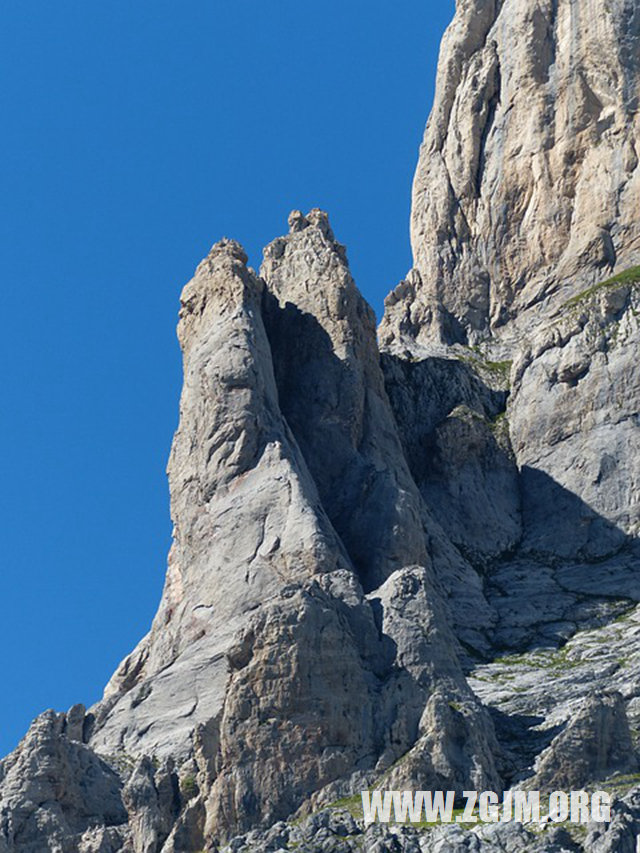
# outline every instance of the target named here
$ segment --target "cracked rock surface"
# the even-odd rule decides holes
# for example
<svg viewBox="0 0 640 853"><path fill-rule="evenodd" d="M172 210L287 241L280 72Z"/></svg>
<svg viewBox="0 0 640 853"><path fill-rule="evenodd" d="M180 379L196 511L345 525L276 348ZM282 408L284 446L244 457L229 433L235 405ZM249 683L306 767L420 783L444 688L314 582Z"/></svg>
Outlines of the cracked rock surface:
<svg viewBox="0 0 640 853"><path fill-rule="evenodd" d="M414 270L389 298L381 335L386 344L396 339L477 343L491 333L512 342L534 325L542 323L572 295L618 271L640 263L638 124L640 10L635 2L586 0L461 0L441 47L434 104L424 137L414 181L411 224Z"/></svg>
<svg viewBox="0 0 640 853"><path fill-rule="evenodd" d="M267 246L259 273L249 268L242 246L227 238L215 244L181 294L178 333L185 367L180 416L168 466L174 532L160 607L148 634L117 669L97 706L40 715L16 750L0 762L0 853L167 853L300 851L390 853L633 853L640 826L638 743L640 736L640 270L638 136L640 9L636 0L460 0L441 49L436 97L415 177L412 216L414 268L388 298L380 327L351 276L346 254L323 211L292 212L287 233ZM586 825L478 824L363 826L358 792L371 788L417 790L600 789L614 795L611 823Z"/></svg>

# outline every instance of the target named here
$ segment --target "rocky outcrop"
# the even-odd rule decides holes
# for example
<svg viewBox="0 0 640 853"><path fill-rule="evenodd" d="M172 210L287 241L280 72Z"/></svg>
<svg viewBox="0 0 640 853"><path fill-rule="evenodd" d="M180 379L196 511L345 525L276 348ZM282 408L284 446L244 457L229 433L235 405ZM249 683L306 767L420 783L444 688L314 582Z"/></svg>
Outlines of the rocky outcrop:
<svg viewBox="0 0 640 853"><path fill-rule="evenodd" d="M320 812L307 820L293 825L282 822L274 825L269 832L256 831L234 838L228 847L223 848L223 853L270 853L274 851L334 851L341 853L439 853L528 853L582 853L581 848L564 828L549 828L543 833L528 830L519 823L486 824L471 832L453 824L428 828L416 828L409 825L389 825L373 824L366 828L346 810ZM612 833L604 842L603 853L626 853L626 848L610 846L616 837L631 837L631 832L623 823L626 816L621 813L615 828L620 827L619 834ZM634 848L628 848L630 853L635 853Z"/></svg>
<svg viewBox="0 0 640 853"><path fill-rule="evenodd" d="M336 241L325 213L314 209L306 218L296 210L289 217L290 234L269 244L261 271L265 283L265 320L271 344L281 411L293 432L317 486L323 506L349 554L363 588L368 592L384 582L398 567L414 564L432 567L452 604L451 611L461 637L472 646L485 646L482 631L492 624L492 613L484 597L479 578L443 529L437 501L426 504L406 455L407 437L420 421L415 412L406 430L388 397L389 385L381 368L373 313L358 291L349 271L344 248ZM487 406L497 413L505 396L498 393ZM481 382L469 380L462 383L480 395Z"/></svg>
<svg viewBox="0 0 640 853"><path fill-rule="evenodd" d="M582 789L595 781L602 780L616 774L634 774L638 769L638 761L634 751L623 698L619 692L608 695L592 697L585 701L566 726L552 741L547 750L542 753L535 774L530 784L533 789L547 791L562 790L569 791Z"/></svg>
<svg viewBox="0 0 640 853"><path fill-rule="evenodd" d="M95 707L39 717L16 752L0 763L0 853L116 853L195 853L204 849L350 851L623 851L638 823L635 794L616 804L610 828L591 827L586 836L519 826L366 827L342 806L363 788L500 791L508 785L566 788L605 784L623 794L635 781L640 724L639 533L640 525L640 409L638 167L636 152L640 14L630 0L577 4L568 0L461 0L443 43L435 102L415 177L412 222L415 267L389 297L376 341L375 316L353 282L345 253L322 210L290 214L288 233L267 246L260 274L249 268L242 246L228 239L217 242L182 292L178 334L185 364L180 416L168 466L174 533L164 591L150 632L120 666Z"/></svg>
<svg viewBox="0 0 640 853"><path fill-rule="evenodd" d="M319 502L317 491L289 429L280 413L268 342L261 316L263 283L245 266L246 257L237 243L226 241L216 245L182 293L179 336L184 353L185 382L180 405L181 416L168 465L174 533L164 594L150 634L116 672L98 709L91 742L98 750L175 756L183 760L190 754L193 732L220 714L231 669L226 654L257 608L277 595L283 587L323 572L347 570L350 562Z"/></svg>
<svg viewBox="0 0 640 853"><path fill-rule="evenodd" d="M307 218L297 211L290 216L290 233L267 246L261 273L267 284L266 316L282 413L293 432L318 487L322 503L351 558L365 589L375 588L400 566L428 563L420 497L408 471L385 390L377 349L375 315L358 291L348 269L344 247L336 242L325 213L314 209Z"/></svg>
<svg viewBox="0 0 640 853"><path fill-rule="evenodd" d="M415 177L412 216L413 270L388 299L379 332L388 390L412 473L428 506L448 535L484 579L484 597L492 611L481 632L495 648L526 648L527 644L566 639L573 624L587 626L595 610L581 598L587 588L594 595L599 578L608 577L606 596L639 600L627 567L638 563L639 478L637 464L640 430L636 415L640 399L638 300L640 296L639 237L635 213L640 175L635 154L639 14L632 3L612 1L598 16L588 4L474 1L460 3L442 44L436 94ZM502 406L494 393L499 389L509 394ZM476 379L460 379L468 369ZM607 560L605 573L595 564Z"/></svg>
<svg viewBox="0 0 640 853"><path fill-rule="evenodd" d="M64 853L89 853L122 849L123 840L129 837L128 816L122 797L122 782L118 774L80 740L73 724L76 713L66 715L47 712L35 721L18 747L0 766L0 849L3 853L18 850L28 853L40 853L44 850L58 850Z"/></svg>
<svg viewBox="0 0 640 853"><path fill-rule="evenodd" d="M92 723L83 706L77 705L64 715L48 711L36 719L15 752L0 764L0 852L41 853L48 851L59 853L113 853L124 850L134 853L173 853L196 848L203 830L177 835L185 821L186 793L181 791L172 760L162 763L145 756L136 762L123 755L99 756L84 740Z"/></svg>
<svg viewBox="0 0 640 853"><path fill-rule="evenodd" d="M484 364L471 353L452 351L445 356L418 359L406 359L385 353L382 359L387 389L399 428L410 470L427 506L451 542L475 564L481 564L514 548L521 536L521 506L519 477L510 443L505 413L507 397L504 366L486 369ZM477 617L473 621L479 628L483 623Z"/></svg>
<svg viewBox="0 0 640 853"><path fill-rule="evenodd" d="M640 369L637 356L640 339L640 270L636 280L635 274L582 294L566 304L562 318L546 326L517 354L513 370L514 387L509 406L510 434L514 452L523 476L525 543L528 550L597 559L613 554L638 536L640 528L640 460L637 450L640 438L637 415L640 398Z"/></svg>
<svg viewBox="0 0 640 853"><path fill-rule="evenodd" d="M178 779L173 770L173 763L170 759L162 766L154 767L154 762L146 756L137 762L122 791L122 799L128 813L128 820L135 853L153 853L160 849L171 849L171 844L163 847L172 831L182 805Z"/></svg>
<svg viewBox="0 0 640 853"><path fill-rule="evenodd" d="M610 824L591 827L586 839L584 849L594 853L636 853L637 847L637 839L640 835L640 788L635 788L626 796L617 802L612 812Z"/></svg>
<svg viewBox="0 0 640 853"><path fill-rule="evenodd" d="M472 780L476 790L484 790L500 781L496 768L500 760L500 750L487 712L469 689L458 663L459 647L451 627L445 603L432 594L436 586L425 568L409 567L395 573L379 590L369 596L378 618L384 641L394 649L395 667L383 687L378 713L389 713L393 721L388 737L388 747L378 767L394 762L384 780L389 788L412 789L426 783L435 790L452 788L462 792L464 780Z"/></svg>
<svg viewBox="0 0 640 853"><path fill-rule="evenodd" d="M193 760L195 743L203 777L212 788L202 792L201 799L210 803L207 832L215 833L273 816L262 807L269 800L275 815L290 813L310 793L374 754L372 723L363 734L346 713L365 715L374 674L359 650L369 642L368 657L374 656L377 636L370 614L360 616L362 594L352 573L351 561L325 513L297 443L281 413L261 311L264 283L245 267L246 260L237 244L217 244L183 293L179 334L186 361L180 426L175 439L169 467L175 537L163 600L150 635L117 672L98 710L91 744L108 755L120 749L135 755L171 753L178 761ZM331 719L320 714L319 697L332 695L341 683L349 687L343 707ZM313 652L321 627L341 651L330 666ZM258 784L254 775L273 760L272 783ZM299 716L286 737L282 727L296 709ZM296 787L276 772L276 765L286 768ZM291 659L278 654L281 648L291 648ZM309 737L311 716L316 721L314 737ZM309 768L311 754L319 761L317 768ZM261 704L256 697L267 689Z"/></svg>
<svg viewBox="0 0 640 853"><path fill-rule="evenodd" d="M242 248L231 240L216 244L183 292L178 333L184 356L185 382L169 467L174 536L162 602L150 632L117 671L96 708L69 715L68 726L86 742L81 748L112 771L121 813L121 838L143 852L199 849L239 831L270 824L349 793L389 771L404 784L455 787L499 785L497 744L491 719L466 684L446 595L456 587L456 571L476 579L451 601L483 600L479 579L430 512L409 468L380 365L373 315L350 276L344 249L335 241L325 213L313 211L307 216L292 214L289 234L267 247L261 278L248 268Z"/></svg>
<svg viewBox="0 0 640 853"><path fill-rule="evenodd" d="M0 850L20 850L26 853L41 853L44 839L52 850L74 851L82 845L85 834L97 824L103 827L106 835L118 836L118 830L127 824L127 813L122 801L120 780L117 774L77 738L72 726L65 731L65 716L48 712L37 719L17 749L2 762L0 774L2 793L0 800ZM83 849L94 849L84 844Z"/></svg>

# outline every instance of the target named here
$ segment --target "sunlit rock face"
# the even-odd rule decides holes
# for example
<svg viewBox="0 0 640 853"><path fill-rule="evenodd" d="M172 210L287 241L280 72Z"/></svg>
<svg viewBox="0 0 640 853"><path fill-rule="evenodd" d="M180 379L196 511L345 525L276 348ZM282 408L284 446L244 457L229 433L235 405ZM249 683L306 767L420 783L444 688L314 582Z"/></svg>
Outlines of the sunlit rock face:
<svg viewBox="0 0 640 853"><path fill-rule="evenodd" d="M168 467L174 535L160 607L147 636L120 665L97 706L39 716L13 755L0 762L0 853L162 853L304 851L478 851L620 853L640 834L637 739L640 728L640 329L637 125L640 7L636 1L461 0L441 48L436 97L416 171L411 222L415 267L388 298L380 328L350 273L346 254L323 211L291 212L288 233L268 244L259 273L249 267L242 246L227 238L215 244L181 294L178 333L185 368L179 420ZM576 841L563 828L537 834L519 824L430 830L366 827L342 806L364 788L501 791L510 786L603 786L629 794L615 806L611 826L593 826Z"/></svg>
<svg viewBox="0 0 640 853"><path fill-rule="evenodd" d="M578 290L640 262L640 171L638 167L640 8L631 0L535 0L461 0L441 47L434 107L426 129L414 182L411 231L415 270L389 300L381 332L383 341L405 337L422 341L477 343L492 332L507 338L514 319L518 331L543 318Z"/></svg>
<svg viewBox="0 0 640 853"><path fill-rule="evenodd" d="M520 474L519 506L503 477L499 518L486 525L485 548L493 530L505 542L518 540L518 550L539 558L602 559L635 545L640 527L640 439L637 414L640 404L638 305L640 298L640 174L637 151L640 80L640 8L636 2L550 2L477 0L457 3L456 15L442 41L434 106L427 125L414 181L411 226L414 268L388 298L378 334L383 352L405 364L455 358L503 376L510 392L504 421L493 435L508 433L510 449ZM449 456L461 453L444 443L453 433L451 420L424 437L434 461L423 465L422 494L458 486L467 519L475 519L474 502ZM413 425L404 426L404 406L396 411L414 458ZM462 545L469 534L451 530L451 515L447 510L448 532ZM492 474L481 477L484 489L506 465L491 465ZM421 381L418 369L410 370L412 383ZM477 453L475 470L486 464ZM408 397L400 388L393 400ZM475 406L476 413L487 415L487 408ZM467 463L464 478L475 476Z"/></svg>
<svg viewBox="0 0 640 853"><path fill-rule="evenodd" d="M405 755L404 784L426 779L462 790L470 785L499 784L497 743L490 718L466 684L455 626L475 614L475 628L491 620L478 577L430 511L409 469L380 361L374 315L350 276L344 248L336 241L325 212L292 213L289 233L268 245L260 277L248 267L241 246L230 240L216 244L182 293L178 334L183 352L185 378L169 469L174 538L162 601L150 633L121 665L86 722L88 746L111 763L123 757L172 761L177 782L192 777L195 794L176 819L168 844L188 836L206 843L255 826L265 826L374 780ZM138 804L130 819L136 827L148 819ZM465 713L449 713L447 726L438 725L450 702Z"/></svg>

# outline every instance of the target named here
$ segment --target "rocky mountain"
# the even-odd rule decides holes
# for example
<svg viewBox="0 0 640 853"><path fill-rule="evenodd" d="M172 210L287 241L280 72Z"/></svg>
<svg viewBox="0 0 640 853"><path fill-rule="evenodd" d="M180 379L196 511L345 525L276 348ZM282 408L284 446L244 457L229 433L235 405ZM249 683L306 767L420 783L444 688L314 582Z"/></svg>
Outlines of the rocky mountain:
<svg viewBox="0 0 640 853"><path fill-rule="evenodd" d="M461 0L441 49L436 96L416 171L412 213L414 268L388 298L380 328L350 275L346 254L323 211L290 214L288 233L266 247L260 273L249 268L241 245L226 239L215 244L182 292L178 334L184 359L184 386L168 470L174 533L161 605L149 633L119 667L97 706L39 716L15 752L0 762L0 853L196 853L200 851L423 851L633 851L640 828L638 741L640 734L640 265L636 140L640 68L640 6L636 0ZM597 787L616 794L611 824L544 828L514 824L365 827L357 805L361 789L505 790L512 786L548 790Z"/></svg>
<svg viewBox="0 0 640 853"><path fill-rule="evenodd" d="M638 167L638 75L640 10L634 0L613 0L604 4L585 0L458 0L456 15L443 40L439 64L436 93L414 180L411 231L415 267L407 279L389 298L381 334L386 343L393 339L476 344L490 337L505 341L505 352L516 344L522 331L547 322L569 298L607 278L611 271L640 264L640 228L637 221L640 187Z"/></svg>

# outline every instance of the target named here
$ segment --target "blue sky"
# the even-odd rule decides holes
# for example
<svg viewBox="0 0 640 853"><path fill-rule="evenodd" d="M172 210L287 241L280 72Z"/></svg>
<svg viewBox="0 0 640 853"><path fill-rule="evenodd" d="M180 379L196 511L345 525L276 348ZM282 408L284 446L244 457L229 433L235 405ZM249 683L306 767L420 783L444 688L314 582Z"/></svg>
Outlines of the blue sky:
<svg viewBox="0 0 640 853"><path fill-rule="evenodd" d="M5 0L0 31L2 134L0 138L0 266L2 277L2 413L0 419L1 630L0 657L4 699L0 713L0 756L12 749L39 711L96 701L116 665L148 630L162 590L171 527L164 469L177 419L181 369L175 330L179 292L213 242L226 235L241 241L257 267L263 246L284 231L290 209L327 208L338 240L346 244L356 282L379 314L384 296L409 269L408 219L411 178L432 96L439 38L453 13L454 1L325 0L321 3L195 0L156 3Z"/></svg>

